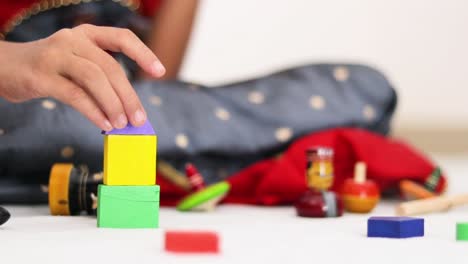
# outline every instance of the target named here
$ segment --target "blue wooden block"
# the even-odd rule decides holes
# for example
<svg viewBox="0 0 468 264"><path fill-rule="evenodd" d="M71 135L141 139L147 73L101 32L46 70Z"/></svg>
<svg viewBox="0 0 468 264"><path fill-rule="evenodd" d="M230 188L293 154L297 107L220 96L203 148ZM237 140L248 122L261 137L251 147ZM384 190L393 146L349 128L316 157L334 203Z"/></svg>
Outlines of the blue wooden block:
<svg viewBox="0 0 468 264"><path fill-rule="evenodd" d="M424 219L420 218L404 217L372 217L368 219L367 237L372 237L399 238L419 237L424 235Z"/></svg>

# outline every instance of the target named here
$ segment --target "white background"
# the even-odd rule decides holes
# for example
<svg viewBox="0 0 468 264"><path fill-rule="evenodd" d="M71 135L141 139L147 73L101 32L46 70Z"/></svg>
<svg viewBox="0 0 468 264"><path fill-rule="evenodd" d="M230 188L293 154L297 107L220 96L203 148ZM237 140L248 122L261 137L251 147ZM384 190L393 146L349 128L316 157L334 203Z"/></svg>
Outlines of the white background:
<svg viewBox="0 0 468 264"><path fill-rule="evenodd" d="M204 0L201 7L186 62L182 72L182 79L213 85L256 76L293 65L312 62L357 62L375 66L383 71L397 88L400 96L400 102L395 123L396 127L468 127L468 109L466 102L468 95L468 1L462 0L321 0L292 0L288 1L270 0Z"/></svg>

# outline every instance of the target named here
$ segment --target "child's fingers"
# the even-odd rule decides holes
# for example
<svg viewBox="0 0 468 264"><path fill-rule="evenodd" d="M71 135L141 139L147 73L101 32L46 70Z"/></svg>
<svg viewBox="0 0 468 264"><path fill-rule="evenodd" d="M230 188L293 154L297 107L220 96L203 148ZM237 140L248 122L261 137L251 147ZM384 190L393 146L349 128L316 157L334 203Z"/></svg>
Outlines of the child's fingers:
<svg viewBox="0 0 468 264"><path fill-rule="evenodd" d="M89 25L82 25L74 29L82 31L90 39L97 44L100 48L116 52L122 52L132 59L145 71L155 77L162 77L165 73L165 68L155 54L131 31L127 29L108 27L100 27Z"/></svg>
<svg viewBox="0 0 468 264"><path fill-rule="evenodd" d="M92 62L76 55L73 55L68 58L64 59L64 63L60 73L64 76L70 79L83 89L90 97L94 99L97 104L111 122L114 128L122 128L127 125L128 121L120 99L112 88L103 71L99 66Z"/></svg>
<svg viewBox="0 0 468 264"><path fill-rule="evenodd" d="M83 40L74 47L74 53L98 65L105 74L107 79L123 105L127 117L133 125L138 126L143 125L146 120L146 114L137 94L128 80L124 71L118 62L107 53L88 40Z"/></svg>
<svg viewBox="0 0 468 264"><path fill-rule="evenodd" d="M61 89L55 89L53 94L51 95L58 100L63 102L69 105L75 109L86 117L97 126L102 130L109 131L113 129L113 128L110 122L92 98L80 87L71 81L65 78L61 77L57 77L53 80L55 85Z"/></svg>

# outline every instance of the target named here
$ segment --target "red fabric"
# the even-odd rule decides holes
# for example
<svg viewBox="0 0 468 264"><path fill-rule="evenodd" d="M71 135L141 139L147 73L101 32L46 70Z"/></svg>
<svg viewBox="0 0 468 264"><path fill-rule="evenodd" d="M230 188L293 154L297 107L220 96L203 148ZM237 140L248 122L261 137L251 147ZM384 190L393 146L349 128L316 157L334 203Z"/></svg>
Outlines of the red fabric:
<svg viewBox="0 0 468 264"><path fill-rule="evenodd" d="M355 162L364 161L367 165L367 177L374 180L382 191L396 189L400 180L409 179L423 183L436 166L421 154L409 146L402 142L363 130L346 128L325 131L308 135L294 142L280 158L261 161L232 176L228 180L232 187L224 202L239 203L269 205L290 204L296 201L307 189L305 179L306 159L305 152L308 147L319 145L331 147L335 150L334 163L334 170L335 176L332 190L338 190L346 178L353 177ZM174 192L174 187L168 187L169 183L165 182L163 177L158 177L158 184L162 185L162 196L161 203L165 205L174 205L184 192L179 190L179 194ZM440 193L445 189L446 180L443 175L435 191Z"/></svg>
<svg viewBox="0 0 468 264"><path fill-rule="evenodd" d="M7 21L11 19L17 14L24 9L31 6L32 4L36 2L36 0L16 0L18 1L10 0L0 0L0 32L3 31L3 28L7 22Z"/></svg>
<svg viewBox="0 0 468 264"><path fill-rule="evenodd" d="M0 0L0 34L2 30L3 32L3 28L8 21L25 9L31 7L35 3L41 1L37 0ZM144 15L150 17L154 15L159 8L161 4L162 0L140 0L140 12Z"/></svg>
<svg viewBox="0 0 468 264"><path fill-rule="evenodd" d="M157 10L159 10L160 6L161 6L162 0L141 0L140 9L141 14L145 15L146 16L151 17L155 15Z"/></svg>

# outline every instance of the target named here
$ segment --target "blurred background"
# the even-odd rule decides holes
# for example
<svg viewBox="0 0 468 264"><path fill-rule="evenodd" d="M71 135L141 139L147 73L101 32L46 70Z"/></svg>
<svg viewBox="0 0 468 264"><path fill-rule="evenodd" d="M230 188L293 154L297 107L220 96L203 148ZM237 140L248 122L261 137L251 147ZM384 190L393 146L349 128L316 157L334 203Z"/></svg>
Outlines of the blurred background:
<svg viewBox="0 0 468 264"><path fill-rule="evenodd" d="M269 0L203 0L182 73L183 80L211 85L217 85L252 78L295 65L310 63L329 62L363 63L380 69L391 81L399 94L399 103L393 125L393 134L409 141L424 151L439 153L468 153L468 0L351 0L293 0L289 1Z"/></svg>

